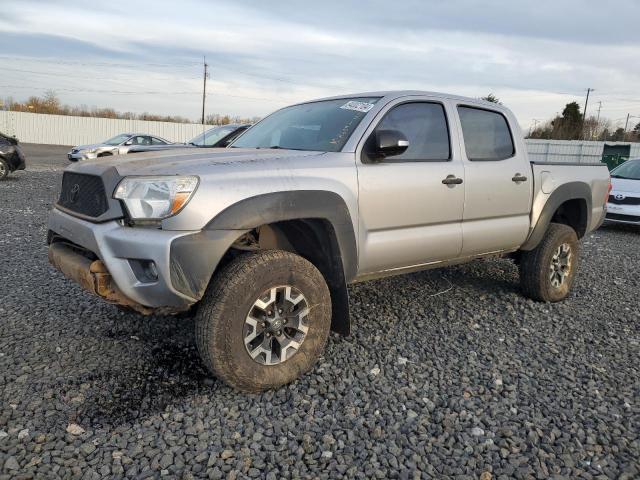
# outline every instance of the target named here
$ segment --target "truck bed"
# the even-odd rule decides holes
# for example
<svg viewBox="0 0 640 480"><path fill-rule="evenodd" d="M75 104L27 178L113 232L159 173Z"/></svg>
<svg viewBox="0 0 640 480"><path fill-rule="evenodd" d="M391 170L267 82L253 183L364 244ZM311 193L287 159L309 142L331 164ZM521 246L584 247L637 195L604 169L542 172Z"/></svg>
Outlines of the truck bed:
<svg viewBox="0 0 640 480"><path fill-rule="evenodd" d="M552 163L530 162L533 174L534 184L534 193L531 214L531 219L539 219L545 206L557 188L561 186L565 189L582 190L586 187L591 193L591 200L589 220L586 231L590 231L598 227L604 215L609 187L609 174L607 166L602 164Z"/></svg>

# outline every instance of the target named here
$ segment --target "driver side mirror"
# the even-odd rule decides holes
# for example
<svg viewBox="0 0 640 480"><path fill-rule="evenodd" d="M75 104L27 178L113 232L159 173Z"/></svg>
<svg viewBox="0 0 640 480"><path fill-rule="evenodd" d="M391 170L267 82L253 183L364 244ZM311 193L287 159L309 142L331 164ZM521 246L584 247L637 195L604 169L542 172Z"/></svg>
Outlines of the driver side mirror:
<svg viewBox="0 0 640 480"><path fill-rule="evenodd" d="M129 146L133 144L133 141L131 140L127 140L124 144L125 146Z"/></svg>
<svg viewBox="0 0 640 480"><path fill-rule="evenodd" d="M403 154L409 146L409 142L405 136L398 130L376 130L369 139L365 148L366 156L372 161L380 161L385 158Z"/></svg>

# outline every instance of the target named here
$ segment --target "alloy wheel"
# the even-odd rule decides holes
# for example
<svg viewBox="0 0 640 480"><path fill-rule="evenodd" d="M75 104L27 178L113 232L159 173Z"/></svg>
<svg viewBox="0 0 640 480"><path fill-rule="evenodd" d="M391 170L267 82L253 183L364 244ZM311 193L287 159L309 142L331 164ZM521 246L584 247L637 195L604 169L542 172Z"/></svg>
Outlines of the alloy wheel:
<svg viewBox="0 0 640 480"><path fill-rule="evenodd" d="M248 313L244 325L244 342L247 352L255 362L265 365L278 365L289 359L298 351L308 332L307 319L309 312L309 306L306 298L299 290L292 286L278 286L265 291L253 304Z"/></svg>
<svg viewBox="0 0 640 480"><path fill-rule="evenodd" d="M563 243L558 248L553 255L551 261L549 275L551 285L556 288L561 288L567 280L571 272L571 261L572 255L571 246L567 243Z"/></svg>

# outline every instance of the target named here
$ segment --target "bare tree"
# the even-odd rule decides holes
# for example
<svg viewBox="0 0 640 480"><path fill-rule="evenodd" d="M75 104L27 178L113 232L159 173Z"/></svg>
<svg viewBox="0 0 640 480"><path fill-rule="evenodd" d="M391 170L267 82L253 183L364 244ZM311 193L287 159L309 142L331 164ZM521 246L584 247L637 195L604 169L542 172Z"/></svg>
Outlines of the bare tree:
<svg viewBox="0 0 640 480"><path fill-rule="evenodd" d="M12 111L18 111L50 114L119 119L133 119L168 122L183 123L190 123L191 119L176 115L161 115L145 112L138 114L131 112L119 112L112 108L100 108L95 106L90 108L86 105L72 106L62 104L59 98L54 90L48 90L43 97L31 96L26 101L20 102L14 101L11 97L7 98L5 108ZM236 116L214 114L207 117L207 123L215 125L233 123L253 123L257 120Z"/></svg>

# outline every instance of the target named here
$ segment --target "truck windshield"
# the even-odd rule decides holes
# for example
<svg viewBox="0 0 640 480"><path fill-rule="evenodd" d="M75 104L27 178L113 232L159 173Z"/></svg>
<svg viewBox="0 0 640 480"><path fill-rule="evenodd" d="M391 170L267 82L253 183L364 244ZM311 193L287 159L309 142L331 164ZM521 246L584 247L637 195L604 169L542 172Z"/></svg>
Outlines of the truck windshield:
<svg viewBox="0 0 640 480"><path fill-rule="evenodd" d="M332 152L340 151L352 133L367 113L373 108L379 97L362 97L333 100L320 101L286 107L272 114L248 130L233 143L230 147L243 148L276 148L300 150Z"/></svg>
<svg viewBox="0 0 640 480"><path fill-rule="evenodd" d="M629 179L636 180L640 180L640 159L635 160L630 160L625 162L613 170L612 169L611 176L613 178Z"/></svg>

